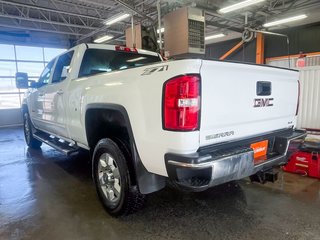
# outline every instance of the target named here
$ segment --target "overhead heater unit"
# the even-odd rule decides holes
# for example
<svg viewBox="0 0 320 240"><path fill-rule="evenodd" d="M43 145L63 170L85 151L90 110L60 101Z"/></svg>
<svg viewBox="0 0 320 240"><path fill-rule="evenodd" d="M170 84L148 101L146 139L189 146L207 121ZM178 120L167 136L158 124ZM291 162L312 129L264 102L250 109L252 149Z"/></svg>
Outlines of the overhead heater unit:
<svg viewBox="0 0 320 240"><path fill-rule="evenodd" d="M194 57L205 54L205 22L204 11L196 8L188 7L184 7L172 12L171 12L164 16L164 39L165 51L168 51L169 55L176 58L183 57Z"/></svg>

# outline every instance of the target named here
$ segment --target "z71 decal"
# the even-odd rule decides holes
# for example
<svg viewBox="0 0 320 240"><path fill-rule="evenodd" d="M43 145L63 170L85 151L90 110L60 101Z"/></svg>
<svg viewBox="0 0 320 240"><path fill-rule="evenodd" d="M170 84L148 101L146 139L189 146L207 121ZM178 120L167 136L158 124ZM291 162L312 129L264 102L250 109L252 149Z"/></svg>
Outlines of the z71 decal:
<svg viewBox="0 0 320 240"><path fill-rule="evenodd" d="M156 72L167 71L168 69L168 65L162 65L164 66L159 66L155 67L147 68L143 70L144 72L140 75L151 75L151 74Z"/></svg>

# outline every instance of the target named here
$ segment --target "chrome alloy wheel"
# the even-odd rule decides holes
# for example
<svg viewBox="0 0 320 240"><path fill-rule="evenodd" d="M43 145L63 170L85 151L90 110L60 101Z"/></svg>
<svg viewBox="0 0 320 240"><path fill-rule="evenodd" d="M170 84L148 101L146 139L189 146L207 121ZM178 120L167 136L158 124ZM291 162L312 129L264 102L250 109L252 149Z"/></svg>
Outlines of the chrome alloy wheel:
<svg viewBox="0 0 320 240"><path fill-rule="evenodd" d="M100 187L106 198L110 201L116 203L120 200L121 194L121 183L119 170L117 165L114 159L111 155L107 153L103 153L100 157L99 159L98 166L98 174Z"/></svg>

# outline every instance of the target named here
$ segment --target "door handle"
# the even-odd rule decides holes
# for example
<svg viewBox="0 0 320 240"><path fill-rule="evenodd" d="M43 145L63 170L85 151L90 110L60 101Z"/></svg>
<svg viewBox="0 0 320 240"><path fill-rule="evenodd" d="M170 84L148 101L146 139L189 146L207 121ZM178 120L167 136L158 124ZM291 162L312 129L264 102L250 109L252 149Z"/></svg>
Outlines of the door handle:
<svg viewBox="0 0 320 240"><path fill-rule="evenodd" d="M64 93L62 89L58 90L57 93L58 95L62 95Z"/></svg>

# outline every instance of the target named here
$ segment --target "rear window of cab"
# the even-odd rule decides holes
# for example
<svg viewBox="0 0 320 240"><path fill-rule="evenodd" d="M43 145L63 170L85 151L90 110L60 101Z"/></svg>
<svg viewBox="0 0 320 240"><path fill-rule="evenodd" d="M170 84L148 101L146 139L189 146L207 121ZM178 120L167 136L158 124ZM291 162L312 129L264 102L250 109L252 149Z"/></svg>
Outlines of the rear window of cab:
<svg viewBox="0 0 320 240"><path fill-rule="evenodd" d="M99 73L110 72L117 70L122 70L141 66L152 63L160 62L161 60L158 56L154 56L145 54L141 54L134 52L129 52L117 51L101 49L87 49L84 55L80 68L79 75L78 77L91 76Z"/></svg>

